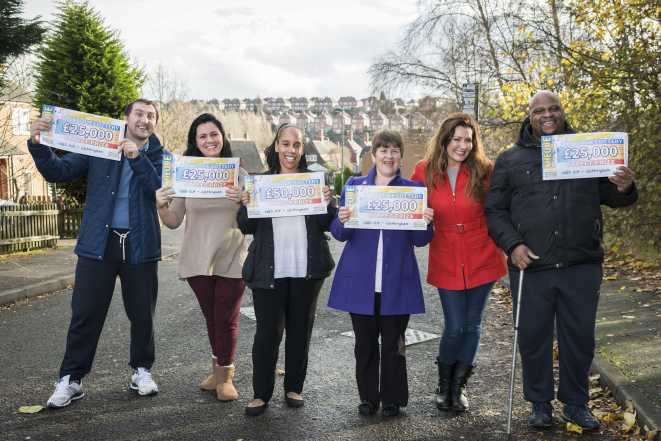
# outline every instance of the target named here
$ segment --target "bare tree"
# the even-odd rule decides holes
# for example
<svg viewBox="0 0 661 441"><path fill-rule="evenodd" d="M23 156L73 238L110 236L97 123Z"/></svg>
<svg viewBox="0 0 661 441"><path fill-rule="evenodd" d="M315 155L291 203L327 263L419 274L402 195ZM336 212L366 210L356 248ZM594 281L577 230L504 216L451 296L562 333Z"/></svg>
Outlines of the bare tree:
<svg viewBox="0 0 661 441"><path fill-rule="evenodd" d="M187 99L188 95L188 90L186 86L175 73L162 64L160 64L148 73L143 90L143 95L162 104L166 104L173 101L183 101Z"/></svg>
<svg viewBox="0 0 661 441"><path fill-rule="evenodd" d="M533 19L550 21L549 14L534 0L512 0L508 1L486 0L422 0L420 17L406 28L405 34L397 49L387 54L370 67L369 72L374 90L378 89L416 85L460 100L462 84L469 82L479 82L486 91L502 89L505 84L512 81L529 82L535 70L531 66L537 59L539 52L546 49L540 45L536 35L529 33L527 21Z"/></svg>

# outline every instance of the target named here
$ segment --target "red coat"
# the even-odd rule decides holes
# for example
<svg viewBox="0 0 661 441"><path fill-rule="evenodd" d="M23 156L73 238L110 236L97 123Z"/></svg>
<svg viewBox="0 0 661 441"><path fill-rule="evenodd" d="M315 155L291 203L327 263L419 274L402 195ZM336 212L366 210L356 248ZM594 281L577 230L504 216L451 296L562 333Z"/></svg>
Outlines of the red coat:
<svg viewBox="0 0 661 441"><path fill-rule="evenodd" d="M451 186L446 174L443 184L438 188L434 188L428 198L428 206L434 209L434 235L430 245L427 282L434 286L449 290L465 290L497 280L507 272L505 255L495 244L488 234L484 209L484 205L476 202L466 194L465 189L470 179L469 170L462 165L457 178L455 194L452 193ZM416 166L411 179L426 184L424 165L422 160ZM488 183L485 179L484 186L488 189Z"/></svg>

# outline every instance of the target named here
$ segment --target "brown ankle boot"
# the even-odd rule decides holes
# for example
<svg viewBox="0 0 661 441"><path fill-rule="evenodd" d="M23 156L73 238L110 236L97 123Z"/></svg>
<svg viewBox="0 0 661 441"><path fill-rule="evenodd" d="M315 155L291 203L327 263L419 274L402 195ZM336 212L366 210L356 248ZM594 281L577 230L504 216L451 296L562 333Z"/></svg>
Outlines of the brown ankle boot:
<svg viewBox="0 0 661 441"><path fill-rule="evenodd" d="M215 391L217 384L215 376L216 358L212 356L212 371L211 375L207 376L199 385L199 389L206 391Z"/></svg>
<svg viewBox="0 0 661 441"><path fill-rule="evenodd" d="M230 401L237 400L239 395L233 384L233 378L235 370L234 364L229 366L215 366L215 373L217 386L216 389L217 399L221 401Z"/></svg>

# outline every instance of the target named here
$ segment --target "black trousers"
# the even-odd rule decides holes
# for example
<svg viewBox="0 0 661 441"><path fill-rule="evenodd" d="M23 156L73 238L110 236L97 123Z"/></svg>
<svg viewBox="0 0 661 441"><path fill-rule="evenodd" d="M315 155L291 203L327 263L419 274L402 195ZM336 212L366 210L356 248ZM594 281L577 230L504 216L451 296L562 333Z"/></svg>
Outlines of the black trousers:
<svg viewBox="0 0 661 441"><path fill-rule="evenodd" d="M131 264L124 261L122 247L116 234L110 231L105 254L102 262L79 256L76 268L75 284L71 301L72 315L67 337L65 354L60 370L60 377L70 375L74 379L80 379L90 372L100 336L114 291L117 276L120 277L124 307L130 322L130 356L129 365L134 368L142 367L150 369L154 361L154 341L153 320L158 291L157 274L157 262L138 264ZM130 247L130 233L126 239L124 249L127 260Z"/></svg>
<svg viewBox="0 0 661 441"><path fill-rule="evenodd" d="M405 332L411 315L380 315L380 293L375 293L375 306L374 315L351 314L352 323L355 337L356 378L361 402L368 401L378 406L379 403L406 406L408 402L408 385L405 352ZM379 335L381 339L381 346L379 349Z"/></svg>
<svg viewBox="0 0 661 441"><path fill-rule="evenodd" d="M566 404L582 405L587 403L589 399L588 378L595 347L595 323L602 276L601 264L583 264L560 269L554 269L525 273L520 315L519 332L519 348L522 360L524 396L526 400L533 402L548 402L554 398L554 385L552 351L555 323L559 350L559 378L558 399ZM510 281L515 305L519 271L510 270Z"/></svg>
<svg viewBox="0 0 661 441"><path fill-rule="evenodd" d="M307 372L309 345L314 322L318 296L324 279L284 278L275 280L275 289L253 289L253 300L256 319L256 331L252 350L254 398L268 402L272 397L275 381L275 371L279 353L279 348L283 333L286 329L285 352L285 365L284 388L285 392L301 393Z"/></svg>

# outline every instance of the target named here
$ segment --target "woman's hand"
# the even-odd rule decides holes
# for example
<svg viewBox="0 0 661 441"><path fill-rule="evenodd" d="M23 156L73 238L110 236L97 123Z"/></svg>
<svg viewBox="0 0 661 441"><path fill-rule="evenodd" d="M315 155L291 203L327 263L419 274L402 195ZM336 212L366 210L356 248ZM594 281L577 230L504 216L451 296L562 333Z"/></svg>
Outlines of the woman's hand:
<svg viewBox="0 0 661 441"><path fill-rule="evenodd" d="M329 186L324 186L323 189L323 199L326 205L328 205L330 202L332 198L332 192Z"/></svg>
<svg viewBox="0 0 661 441"><path fill-rule="evenodd" d="M51 120L44 118L39 118L32 123L30 129L30 138L33 144L40 144L40 131L49 131L51 126Z"/></svg>
<svg viewBox="0 0 661 441"><path fill-rule="evenodd" d="M170 187L162 187L155 191L156 207L159 209L165 208L169 205L172 200L174 196L174 190Z"/></svg>
<svg viewBox="0 0 661 441"><path fill-rule="evenodd" d="M235 187L231 187L226 190L226 197L230 200L237 203L241 203L241 190Z"/></svg>
<svg viewBox="0 0 661 441"><path fill-rule="evenodd" d="M249 204L250 200L250 193L246 191L242 191L241 194L241 203L245 206L247 206Z"/></svg>
<svg viewBox="0 0 661 441"><path fill-rule="evenodd" d="M351 215L351 211L349 208L345 207L340 207L338 211L338 220L343 224L350 219Z"/></svg>
<svg viewBox="0 0 661 441"><path fill-rule="evenodd" d="M423 214L423 217L427 224L428 225L433 221L434 215L434 211L433 209L428 207L429 208L426 208Z"/></svg>

